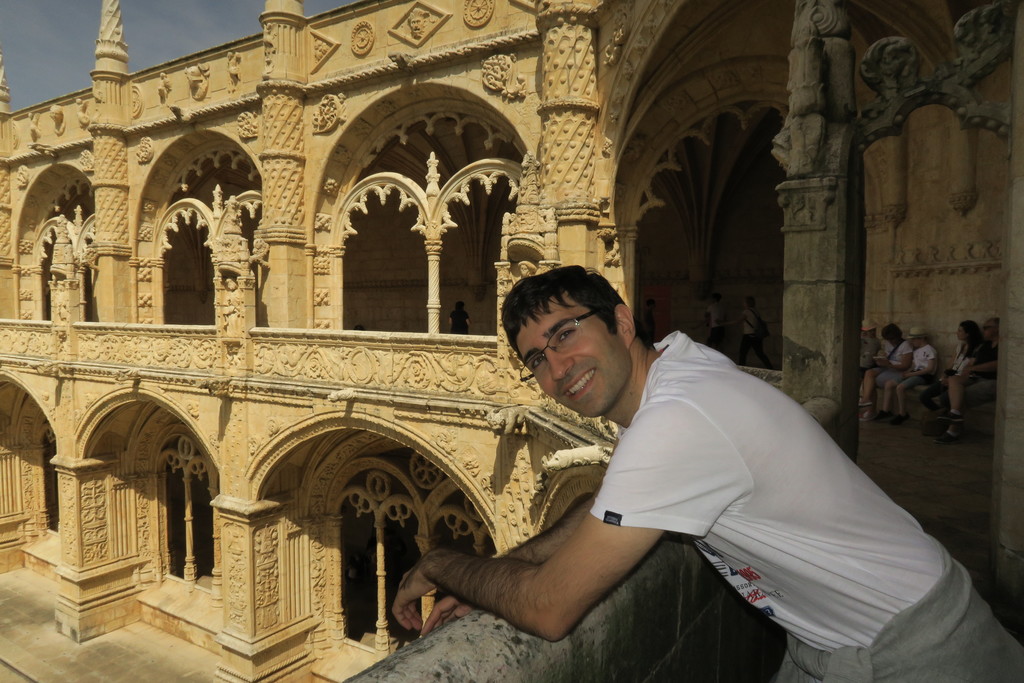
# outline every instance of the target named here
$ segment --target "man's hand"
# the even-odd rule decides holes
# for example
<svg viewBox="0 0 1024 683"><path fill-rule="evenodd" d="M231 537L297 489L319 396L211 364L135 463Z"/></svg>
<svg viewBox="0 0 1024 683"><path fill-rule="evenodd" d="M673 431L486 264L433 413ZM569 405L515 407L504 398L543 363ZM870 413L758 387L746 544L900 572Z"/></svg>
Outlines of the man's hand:
<svg viewBox="0 0 1024 683"><path fill-rule="evenodd" d="M436 589L436 585L429 581L421 570L421 566L430 554L424 557L403 576L392 609L394 615L402 626L407 629L425 629L420 613L420 598Z"/></svg>
<svg viewBox="0 0 1024 683"><path fill-rule="evenodd" d="M437 602L421 629L421 635L425 635L438 626L443 625L451 621L462 617L470 613L474 609L471 605L462 602L454 596L446 596Z"/></svg>

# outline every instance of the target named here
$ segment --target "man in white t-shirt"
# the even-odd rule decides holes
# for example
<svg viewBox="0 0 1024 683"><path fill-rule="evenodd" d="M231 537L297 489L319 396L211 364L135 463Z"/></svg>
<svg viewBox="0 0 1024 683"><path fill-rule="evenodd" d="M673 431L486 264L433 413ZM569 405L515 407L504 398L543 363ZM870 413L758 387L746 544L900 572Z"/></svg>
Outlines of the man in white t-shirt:
<svg viewBox="0 0 1024 683"><path fill-rule="evenodd" d="M608 418L621 426L619 441L589 515L585 506L502 558L481 558L446 549L430 550L404 578L392 610L402 625L428 631L478 605L545 639L558 640L645 556L666 530L685 534L749 603L788 630L791 642L778 681L829 679L838 673L876 681L937 680L1020 681L1024 675L1024 649L1007 634L972 588L966 571L856 467L803 408L766 383L739 370L727 357L676 332L650 348L636 335L637 322L614 290L601 276L572 265L522 280L511 291L503 307L502 324L523 363L523 379L535 379L546 394L583 416ZM450 595L440 600L424 624L418 610L418 598L437 587Z"/></svg>

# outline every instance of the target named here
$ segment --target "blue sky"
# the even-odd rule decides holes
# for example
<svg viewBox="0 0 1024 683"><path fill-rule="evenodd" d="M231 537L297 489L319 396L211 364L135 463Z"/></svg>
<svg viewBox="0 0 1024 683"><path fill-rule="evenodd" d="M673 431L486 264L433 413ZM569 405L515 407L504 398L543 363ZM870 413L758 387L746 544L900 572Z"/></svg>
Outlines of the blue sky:
<svg viewBox="0 0 1024 683"><path fill-rule="evenodd" d="M8 83L11 90L11 109L16 110L71 92L90 87L102 0L0 0L0 41ZM265 5L265 0L120 0L125 39L129 54L129 70L133 72L203 49L262 32L258 18ZM304 0L304 14L310 16L351 3L352 0Z"/></svg>

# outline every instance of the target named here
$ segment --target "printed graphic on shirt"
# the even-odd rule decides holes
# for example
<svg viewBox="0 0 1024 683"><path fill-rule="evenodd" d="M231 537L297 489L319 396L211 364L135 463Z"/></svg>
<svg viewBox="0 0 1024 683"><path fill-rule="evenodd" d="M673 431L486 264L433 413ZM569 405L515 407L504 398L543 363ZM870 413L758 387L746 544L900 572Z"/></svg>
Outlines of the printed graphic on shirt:
<svg viewBox="0 0 1024 683"><path fill-rule="evenodd" d="M767 593L755 584L761 577L754 568L748 566L740 569L733 569L713 547L703 540L695 539L695 545L712 565L730 584L742 597L767 616L772 617L776 616L776 603L772 600L784 597L779 590Z"/></svg>
<svg viewBox="0 0 1024 683"><path fill-rule="evenodd" d="M622 516L621 514L606 510L603 520L605 523L614 525L621 526Z"/></svg>

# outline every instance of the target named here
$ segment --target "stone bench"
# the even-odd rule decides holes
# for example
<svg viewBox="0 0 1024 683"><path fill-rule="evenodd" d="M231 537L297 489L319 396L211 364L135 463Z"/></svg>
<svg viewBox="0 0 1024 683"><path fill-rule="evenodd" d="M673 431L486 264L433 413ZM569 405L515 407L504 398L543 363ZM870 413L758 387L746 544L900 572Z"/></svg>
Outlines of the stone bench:
<svg viewBox="0 0 1024 683"><path fill-rule="evenodd" d="M978 406L967 406L964 416L964 428L987 435L993 435L995 428L995 411L996 403L992 401ZM907 409L911 419L906 424L920 425L920 423L930 413L920 401L920 395L928 385L924 385L914 388L907 392ZM876 393L876 409L881 405L883 393L880 388ZM895 395L892 402L893 413L897 412Z"/></svg>

